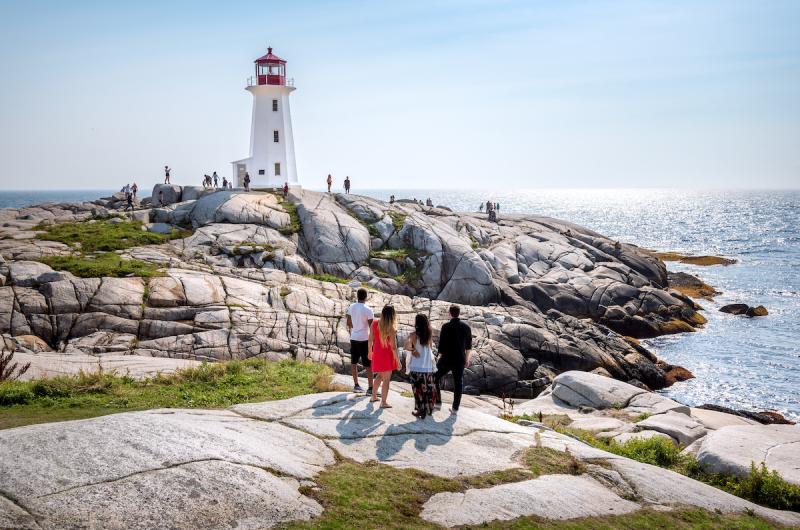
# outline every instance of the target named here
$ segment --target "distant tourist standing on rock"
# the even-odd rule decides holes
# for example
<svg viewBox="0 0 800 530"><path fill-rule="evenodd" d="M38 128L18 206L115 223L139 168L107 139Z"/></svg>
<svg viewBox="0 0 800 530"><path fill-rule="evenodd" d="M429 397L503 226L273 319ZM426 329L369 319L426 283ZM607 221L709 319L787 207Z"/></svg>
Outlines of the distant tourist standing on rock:
<svg viewBox="0 0 800 530"><path fill-rule="evenodd" d="M245 172L245 175L243 181L244 188L246 192L249 192L250 180L249 172Z"/></svg>
<svg viewBox="0 0 800 530"><path fill-rule="evenodd" d="M350 193L350 189L351 185L350 181L349 176L346 176L344 183L345 193L348 194Z"/></svg>
<svg viewBox="0 0 800 530"><path fill-rule="evenodd" d="M223 177L222 183L222 187L223 189L227 189L228 187L228 182L226 177Z"/></svg>
<svg viewBox="0 0 800 530"><path fill-rule="evenodd" d="M479 206L479 212L482 213L484 208L484 204L482 202Z"/></svg>
<svg viewBox="0 0 800 530"><path fill-rule="evenodd" d="M329 194L331 192L332 180L332 176L329 174L328 173L327 180L327 190Z"/></svg>
<svg viewBox="0 0 800 530"><path fill-rule="evenodd" d="M381 408L391 408L387 401L392 372L400 367L396 335L397 330L396 313L393 306L387 305L382 309L380 319L371 323L368 348L373 374L377 374L377 382L373 385L372 396L369 402L378 402L377 391L379 383L381 387Z"/></svg>
<svg viewBox="0 0 800 530"><path fill-rule="evenodd" d="M396 195L392 194L389 199L389 203L392 204L395 202L395 196Z"/></svg>
<svg viewBox="0 0 800 530"><path fill-rule="evenodd" d="M171 169L166 165L164 166L165 176L165 184L170 184L170 173Z"/></svg>
<svg viewBox="0 0 800 530"><path fill-rule="evenodd" d="M131 191L134 198L136 198L138 190L138 187L136 183L134 182L131 187Z"/></svg>
<svg viewBox="0 0 800 530"><path fill-rule="evenodd" d="M440 334L438 347L439 359L435 376L436 386L440 390L441 380L448 372L452 373L454 384L454 395L451 413L456 414L459 408L463 389L463 373L465 368L469 366L472 344L471 328L459 318L460 314L460 306L452 305L449 311L451 320L443 325Z"/></svg>
<svg viewBox="0 0 800 530"><path fill-rule="evenodd" d="M434 375L437 369L432 348L432 330L427 316L423 314L417 314L415 318L414 332L410 334L403 348L411 352L409 364L410 378L413 390L415 405L415 410L411 413L416 417L423 419L428 415L432 415L434 409L439 401L439 397Z"/></svg>
<svg viewBox="0 0 800 530"><path fill-rule="evenodd" d="M126 201L126 205L124 209L124 211L133 210L133 196L132 194L129 190L125 195Z"/></svg>
<svg viewBox="0 0 800 530"><path fill-rule="evenodd" d="M284 200L286 200L288 196L289 188L288 181L284 183L283 192Z"/></svg>
<svg viewBox="0 0 800 530"><path fill-rule="evenodd" d="M366 370L368 381L367 393L372 394L373 386L373 374L369 357L369 341L370 331L374 318L373 311L366 305L367 293L366 289L360 288L357 292L357 302L351 304L347 310L346 323L351 338L350 343L351 371L354 383L354 392L364 392L358 381L358 363L362 364Z"/></svg>
<svg viewBox="0 0 800 530"><path fill-rule="evenodd" d="M214 171L212 176L213 178L213 184L214 188L218 188L219 177L218 176L216 171Z"/></svg>

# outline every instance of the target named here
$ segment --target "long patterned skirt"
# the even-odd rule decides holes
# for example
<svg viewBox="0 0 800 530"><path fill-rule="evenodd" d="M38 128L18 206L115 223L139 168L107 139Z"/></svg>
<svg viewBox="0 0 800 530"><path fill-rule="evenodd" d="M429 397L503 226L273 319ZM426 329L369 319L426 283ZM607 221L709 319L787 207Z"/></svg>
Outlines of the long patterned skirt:
<svg viewBox="0 0 800 530"><path fill-rule="evenodd" d="M415 410L421 419L432 414L435 407L440 399L438 391L436 387L434 373L414 372L410 372L410 380L412 385L415 403Z"/></svg>

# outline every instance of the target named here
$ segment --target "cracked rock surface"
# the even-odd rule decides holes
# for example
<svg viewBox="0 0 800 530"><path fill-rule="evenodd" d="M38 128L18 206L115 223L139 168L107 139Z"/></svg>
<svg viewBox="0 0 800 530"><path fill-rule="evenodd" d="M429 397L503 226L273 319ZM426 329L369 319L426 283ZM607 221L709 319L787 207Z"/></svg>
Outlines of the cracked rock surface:
<svg viewBox="0 0 800 530"><path fill-rule="evenodd" d="M652 353L604 326L628 335L645 336L689 328L703 321L691 302L668 289L664 264L647 252L632 245L619 245L589 230L549 218L533 216L503 216L500 223L490 223L485 216L424 207L409 202L390 204L366 197L295 190L286 199L295 209L300 230L292 234L285 231L294 221L282 198L271 193L205 190L158 185L140 209L131 214L137 221L194 227L193 235L167 243L119 251L123 257L147 261L165 269L164 278L78 278L35 261L43 256L76 252L64 244L36 239L42 224L87 220L115 213L123 204L116 196L87 203L48 204L0 211L0 329L7 347L36 354L13 337L32 336L42 340L52 352L97 356L134 355L192 360L221 360L253 357L307 359L325 363L342 373L349 369L349 342L343 316L354 297L354 287L305 278L311 273L329 274L374 288L370 302L375 309L389 302L399 310L402 336L409 331L416 311L428 314L436 331L445 322L450 301L465 304L462 314L474 331L475 356L465 375L467 393L488 392L518 397L536 397L561 371L602 369L621 381L637 381L655 389L667 384L665 373Z"/></svg>

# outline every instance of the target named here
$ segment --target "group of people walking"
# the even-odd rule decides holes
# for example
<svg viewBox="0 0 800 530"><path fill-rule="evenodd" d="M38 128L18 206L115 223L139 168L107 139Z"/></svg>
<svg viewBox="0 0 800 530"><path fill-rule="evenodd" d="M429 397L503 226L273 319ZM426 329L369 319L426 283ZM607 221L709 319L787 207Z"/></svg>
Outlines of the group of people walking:
<svg viewBox="0 0 800 530"><path fill-rule="evenodd" d="M133 202L137 195L138 191L138 187L135 181L133 184L127 184L122 187L121 191L125 196L126 205L125 206L124 211L133 210L134 208Z"/></svg>
<svg viewBox="0 0 800 530"><path fill-rule="evenodd" d="M472 347L471 328L460 319L460 306L452 305L449 311L451 320L442 326L438 343L438 362L433 351L433 332L428 317L424 314L415 315L414 331L410 333L403 345L404 349L410 353L406 364L413 390L415 405L414 416L423 419L441 406L440 383L443 377L451 372L454 384L454 398L450 413L457 414L462 394L464 369L468 366ZM347 309L347 326L351 336L351 369L355 392L364 392L358 381L358 364L364 366L369 384L366 393L371 396L370 402L380 401L380 408L392 408L387 400L390 381L393 372L401 367L397 335L398 329L396 312L393 306L387 305L382 308L379 318L375 319L373 311L366 304L367 292L364 288L357 290L357 301Z"/></svg>
<svg viewBox="0 0 800 530"><path fill-rule="evenodd" d="M219 189L219 178L215 170L212 175L204 175L202 184L204 188L209 189ZM228 181L227 178L223 177L222 182L222 189L232 189L232 182Z"/></svg>
<svg viewBox="0 0 800 530"><path fill-rule="evenodd" d="M492 222L496 222L497 218L500 208L500 203L487 200L485 204L485 209L488 216L488 220ZM484 203L481 203L479 207L479 212L483 213L484 209Z"/></svg>

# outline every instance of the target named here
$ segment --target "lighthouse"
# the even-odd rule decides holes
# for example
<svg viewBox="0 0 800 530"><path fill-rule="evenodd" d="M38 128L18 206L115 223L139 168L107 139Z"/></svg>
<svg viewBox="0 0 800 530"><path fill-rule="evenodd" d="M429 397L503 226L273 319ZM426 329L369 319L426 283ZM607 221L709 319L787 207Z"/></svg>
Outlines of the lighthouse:
<svg viewBox="0 0 800 530"><path fill-rule="evenodd" d="M250 175L251 187L280 188L287 182L290 186L298 184L290 109L289 96L295 89L293 80L286 77L286 61L275 55L270 47L265 55L255 60L255 75L249 79L246 88L253 96L249 157L232 162L233 179L237 187L242 187L246 172Z"/></svg>

